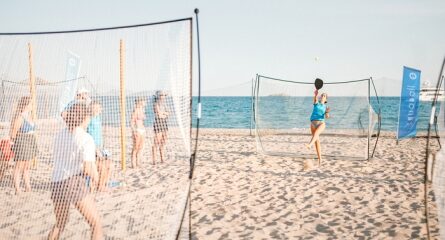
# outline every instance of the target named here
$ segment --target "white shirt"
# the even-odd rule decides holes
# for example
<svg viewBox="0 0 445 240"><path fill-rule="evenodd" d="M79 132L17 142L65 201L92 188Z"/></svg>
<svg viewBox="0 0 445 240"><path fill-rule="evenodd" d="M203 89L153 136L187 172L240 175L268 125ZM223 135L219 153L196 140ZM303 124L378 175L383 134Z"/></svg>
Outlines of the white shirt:
<svg viewBox="0 0 445 240"><path fill-rule="evenodd" d="M53 170L52 181L55 182L61 181L73 176L81 174L83 171L83 162L95 162L95 146L93 138L81 127L77 127L72 133L66 128L62 130L56 135L54 144L53 155L54 166Z"/></svg>

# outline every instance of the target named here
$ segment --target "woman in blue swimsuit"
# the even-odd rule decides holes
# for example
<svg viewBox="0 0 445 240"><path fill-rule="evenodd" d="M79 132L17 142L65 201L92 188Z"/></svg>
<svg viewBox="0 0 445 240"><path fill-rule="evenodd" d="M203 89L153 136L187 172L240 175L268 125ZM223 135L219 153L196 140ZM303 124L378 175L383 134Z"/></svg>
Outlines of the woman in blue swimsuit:
<svg viewBox="0 0 445 240"><path fill-rule="evenodd" d="M30 176L29 170L30 166L30 161L37 156L38 152L37 142L35 132L35 125L31 115L32 105L31 97L25 96L20 98L11 122L10 134L10 138L13 143L12 149L14 153L14 160L16 164L15 166L13 178L16 194L21 194L20 183L23 175L25 185L25 191L27 192L31 191Z"/></svg>
<svg viewBox="0 0 445 240"><path fill-rule="evenodd" d="M315 144L318 160L318 165L320 166L322 158L321 157L321 146L319 138L321 133L325 130L326 125L325 124L325 119L329 118L330 108L326 106L327 100L327 93L322 93L319 100L318 94L318 90L314 91L313 105L313 109L310 120L311 122L311 130L312 136L311 141L306 145L309 149Z"/></svg>

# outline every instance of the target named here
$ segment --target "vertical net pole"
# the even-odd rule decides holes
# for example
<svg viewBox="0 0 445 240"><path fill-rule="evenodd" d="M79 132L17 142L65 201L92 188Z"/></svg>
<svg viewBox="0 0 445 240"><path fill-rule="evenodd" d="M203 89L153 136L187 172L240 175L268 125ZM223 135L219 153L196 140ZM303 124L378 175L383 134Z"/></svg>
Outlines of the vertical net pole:
<svg viewBox="0 0 445 240"><path fill-rule="evenodd" d="M253 111L254 105L254 80L252 77L251 84L251 110L250 108L251 112L250 127L250 136L252 136L253 123L253 119L254 109Z"/></svg>
<svg viewBox="0 0 445 240"><path fill-rule="evenodd" d="M372 112L371 111L372 107L371 104L370 83L370 79L368 79L368 128L367 145L367 159L369 162L370 158L370 140L372 133L372 128L371 130L372 125L371 120L371 116Z"/></svg>
<svg viewBox="0 0 445 240"><path fill-rule="evenodd" d="M31 117L34 123L35 122L37 118L37 114L36 95L36 88L34 75L33 70L33 56L32 47L31 43L28 43L28 53L29 73L29 78L30 92L32 108L32 112ZM33 168L34 167L36 167L37 161L35 156L32 161Z"/></svg>
<svg viewBox="0 0 445 240"><path fill-rule="evenodd" d="M126 105L125 84L125 73L124 75L125 67L125 49L124 42L121 38L120 43L120 110L121 108L120 115L120 121L121 127L120 125L121 145L121 168L124 172L126 168L126 157L125 159L126 151Z"/></svg>

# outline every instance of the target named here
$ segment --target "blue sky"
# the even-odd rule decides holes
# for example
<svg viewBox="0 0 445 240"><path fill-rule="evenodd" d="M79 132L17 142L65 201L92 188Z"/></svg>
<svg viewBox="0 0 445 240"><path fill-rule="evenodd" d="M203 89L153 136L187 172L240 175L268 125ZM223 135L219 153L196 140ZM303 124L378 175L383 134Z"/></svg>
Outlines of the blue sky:
<svg viewBox="0 0 445 240"><path fill-rule="evenodd" d="M43 0L35 1L19 1L3 1L0 6L0 32L44 31L92 28L152 22L193 16L193 8L200 8L200 20L202 48L202 60L203 92L210 94L223 93L229 95L250 94L248 81L257 73L277 77L302 81L311 81L316 77L321 77L327 81L339 81L365 78L371 76L376 80L380 93L388 95L399 95L403 65L421 69L423 81L436 81L441 61L445 55L445 0L424 1L402 0L386 1L382 0L370 1L354 1L350 0L332 1L275 1L255 0L236 1L232 0L222 1L186 0L178 1L168 0L158 1L138 0L128 1L106 0L88 1L84 0L70 1Z"/></svg>

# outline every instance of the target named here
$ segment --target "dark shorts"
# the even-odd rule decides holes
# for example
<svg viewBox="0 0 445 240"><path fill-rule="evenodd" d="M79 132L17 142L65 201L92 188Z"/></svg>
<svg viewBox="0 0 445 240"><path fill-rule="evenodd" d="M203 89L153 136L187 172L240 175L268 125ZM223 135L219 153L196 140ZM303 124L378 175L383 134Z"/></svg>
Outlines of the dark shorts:
<svg viewBox="0 0 445 240"><path fill-rule="evenodd" d="M76 175L78 176L73 176L67 179L57 182L53 182L51 186L51 198L53 202L68 204L74 204L82 200L89 194L89 190L86 184L86 178L80 175Z"/></svg>
<svg viewBox="0 0 445 240"><path fill-rule="evenodd" d="M159 133L168 131L168 127L167 120L166 118L155 118L154 125L153 124L154 131L155 133Z"/></svg>
<svg viewBox="0 0 445 240"><path fill-rule="evenodd" d="M13 146L12 145L12 149L14 153L14 161L22 161L31 160L37 156L38 152L37 142L36 135L32 134L18 133Z"/></svg>

